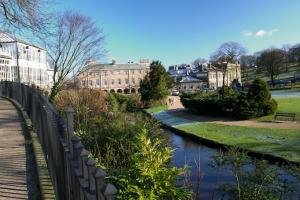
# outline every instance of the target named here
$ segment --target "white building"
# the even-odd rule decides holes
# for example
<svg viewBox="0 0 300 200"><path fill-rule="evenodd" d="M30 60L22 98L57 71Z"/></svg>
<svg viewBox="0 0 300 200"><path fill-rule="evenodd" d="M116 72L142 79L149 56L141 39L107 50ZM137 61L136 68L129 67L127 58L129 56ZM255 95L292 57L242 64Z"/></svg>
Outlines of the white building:
<svg viewBox="0 0 300 200"><path fill-rule="evenodd" d="M47 54L46 50L42 48L20 39L15 37L9 33L0 32L0 55L5 56L6 61L10 61L8 66L3 72L3 68L1 72L5 73L5 80L17 81L19 80L23 83L30 85L30 84L34 84L41 87L46 87L49 83L47 70L46 59L46 54Z"/></svg>
<svg viewBox="0 0 300 200"><path fill-rule="evenodd" d="M11 73L12 75L11 68L11 56L10 56L7 54L0 51L0 81L11 81L12 79Z"/></svg>

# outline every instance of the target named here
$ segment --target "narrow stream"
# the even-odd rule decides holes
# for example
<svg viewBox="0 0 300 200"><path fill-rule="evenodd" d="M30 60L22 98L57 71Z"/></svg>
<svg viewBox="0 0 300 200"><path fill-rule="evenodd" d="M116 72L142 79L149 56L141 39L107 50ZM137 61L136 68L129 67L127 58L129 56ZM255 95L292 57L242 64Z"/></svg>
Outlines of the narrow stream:
<svg viewBox="0 0 300 200"><path fill-rule="evenodd" d="M230 169L219 168L215 168L210 165L214 155L218 154L218 149L214 149L206 146L194 141L191 139L183 137L172 132L166 130L167 134L169 134L171 146L176 149L174 153L171 165L179 167L183 167L186 163L189 167L190 175L189 174L190 180L189 182L192 186L192 190L196 195L198 200L215 199L228 199L227 195L222 194L219 189L222 184L227 183L233 183L235 179ZM281 199L298 200L300 199L300 185L298 181L295 186L294 183L294 193L285 194ZM283 173L282 178L283 179L296 181L296 178L282 168L276 166L281 173ZM184 183L184 178L182 178L180 185Z"/></svg>

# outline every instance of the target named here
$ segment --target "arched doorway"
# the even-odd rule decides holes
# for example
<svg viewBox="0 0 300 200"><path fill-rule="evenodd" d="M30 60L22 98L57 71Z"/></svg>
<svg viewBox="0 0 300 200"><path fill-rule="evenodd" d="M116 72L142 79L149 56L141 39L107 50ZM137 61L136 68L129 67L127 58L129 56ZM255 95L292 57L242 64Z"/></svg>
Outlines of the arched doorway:
<svg viewBox="0 0 300 200"><path fill-rule="evenodd" d="M124 93L127 94L131 93L130 92L130 91L127 87L125 90L124 88Z"/></svg>
<svg viewBox="0 0 300 200"><path fill-rule="evenodd" d="M116 90L112 89L111 88L110 93L115 93L115 91Z"/></svg>
<svg viewBox="0 0 300 200"><path fill-rule="evenodd" d="M117 92L118 93L123 93L122 89L118 89Z"/></svg>
<svg viewBox="0 0 300 200"><path fill-rule="evenodd" d="M134 88L132 88L131 91L131 93L136 93L136 89Z"/></svg>

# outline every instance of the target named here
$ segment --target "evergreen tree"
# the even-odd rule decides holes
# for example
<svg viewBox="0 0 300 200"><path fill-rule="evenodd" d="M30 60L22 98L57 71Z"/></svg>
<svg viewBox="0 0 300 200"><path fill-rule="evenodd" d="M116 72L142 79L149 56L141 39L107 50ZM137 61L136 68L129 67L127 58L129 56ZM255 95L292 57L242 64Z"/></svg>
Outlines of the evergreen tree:
<svg viewBox="0 0 300 200"><path fill-rule="evenodd" d="M151 100L157 101L162 99L168 95L169 94L169 90L172 86L172 82L164 67L163 66L160 61L153 61L150 66L150 73L142 80L140 85L141 97L142 101L146 101L148 102Z"/></svg>

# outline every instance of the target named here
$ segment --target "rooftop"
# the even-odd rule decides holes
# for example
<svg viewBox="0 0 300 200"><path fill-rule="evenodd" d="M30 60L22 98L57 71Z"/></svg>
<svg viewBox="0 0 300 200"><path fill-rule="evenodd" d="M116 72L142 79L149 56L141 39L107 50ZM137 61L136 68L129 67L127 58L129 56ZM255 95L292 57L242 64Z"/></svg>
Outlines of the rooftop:
<svg viewBox="0 0 300 200"><path fill-rule="evenodd" d="M33 44L22 39L16 37L9 33L5 32L0 32L0 43L10 43L17 42L25 44L31 46L41 49L45 50L45 49Z"/></svg>
<svg viewBox="0 0 300 200"><path fill-rule="evenodd" d="M92 71L107 70L115 70L138 69L149 69L149 66L146 66L142 64L136 63L118 64L114 64L108 63L110 64L90 64L82 70L88 69L90 73Z"/></svg>
<svg viewBox="0 0 300 200"><path fill-rule="evenodd" d="M182 83L191 82L195 82L200 81L200 80L194 77L190 76L187 76L185 77L181 80L178 82Z"/></svg>

